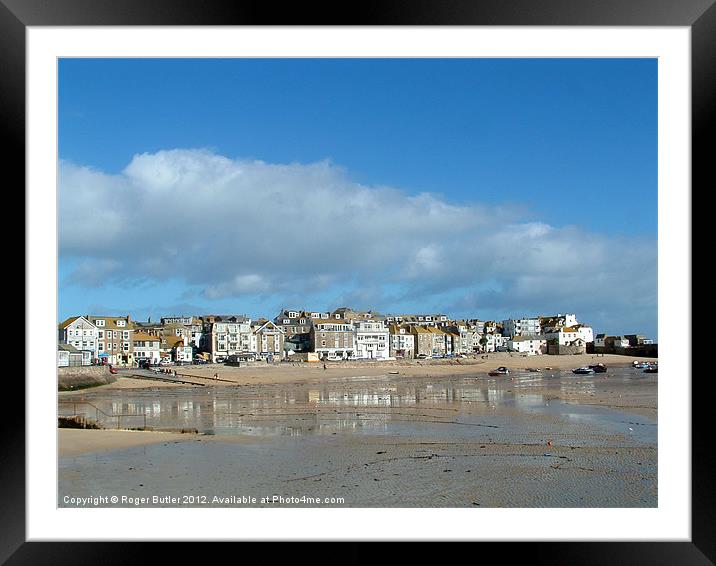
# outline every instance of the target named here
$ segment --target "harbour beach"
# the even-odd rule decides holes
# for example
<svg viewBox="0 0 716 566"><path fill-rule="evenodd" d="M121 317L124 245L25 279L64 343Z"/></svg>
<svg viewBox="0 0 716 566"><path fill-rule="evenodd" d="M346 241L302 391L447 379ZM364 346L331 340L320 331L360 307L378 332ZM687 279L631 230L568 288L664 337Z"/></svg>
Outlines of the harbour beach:
<svg viewBox="0 0 716 566"><path fill-rule="evenodd" d="M179 496L183 493L203 493L207 498L190 505L233 506L232 499L215 495L242 494L257 498L250 506L325 506L362 507L651 507L657 506L657 376L630 367L632 360L620 357L625 366L616 366L607 355L598 359L609 368L605 374L575 375L568 369L557 369L558 362L575 368L592 360L552 356L513 358L498 353L484 363L377 366L310 368L257 368L222 368L221 377L236 381L198 386L166 384L133 387L122 377L115 383L80 392L60 393L60 400L89 403L107 413L137 414L154 431L59 430L59 505L65 507L64 496L89 496L101 493ZM509 376L493 378L480 371L513 362ZM199 434L158 432L180 428L195 429ZM281 495L283 500L261 502L262 494ZM531 373L519 367L554 367ZM190 367L210 375L217 370Z"/></svg>

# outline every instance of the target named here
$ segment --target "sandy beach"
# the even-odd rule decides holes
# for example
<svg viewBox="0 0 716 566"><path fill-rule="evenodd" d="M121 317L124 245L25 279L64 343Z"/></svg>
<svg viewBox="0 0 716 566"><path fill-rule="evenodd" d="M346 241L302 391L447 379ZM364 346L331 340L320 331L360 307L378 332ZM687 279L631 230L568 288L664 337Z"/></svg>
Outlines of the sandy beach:
<svg viewBox="0 0 716 566"><path fill-rule="evenodd" d="M185 441L190 435L178 433L116 430L93 430L71 429L58 429L58 450L60 458L77 456L84 454L126 449L139 446L144 446L155 443Z"/></svg>
<svg viewBox="0 0 716 566"><path fill-rule="evenodd" d="M485 360L479 357L455 360L410 360L383 362L327 362L325 371L322 363L302 363L255 364L239 367L220 364L175 366L168 369L177 371L178 377L217 387L240 385L286 383L319 382L339 378L358 377L362 378L389 375L398 375L406 377L431 377L465 375L485 375L494 368L503 366L515 371L530 368L547 369L570 369L591 364L602 363L609 367L628 367L635 361L655 361L650 358L636 358L614 355L595 355L549 356L545 355L529 356L507 353L490 353ZM121 369L117 382L92 389L138 389L176 387L186 387L188 384L175 384L162 381L150 381L126 377L137 371ZM80 394L83 392L68 392L68 394ZM161 377L170 377L164 374L157 374ZM219 380L212 379L218 373Z"/></svg>
<svg viewBox="0 0 716 566"><path fill-rule="evenodd" d="M389 374L381 367L373 377L362 366L358 376L355 368L297 368L288 376L277 376L274 368L230 368L237 382L199 387L175 385L131 388L118 383L60 396L110 412L134 413L156 431L192 427L204 434L78 430L60 430L59 506L63 495L117 494L178 495L189 492L206 494L207 500L193 503L202 506L232 506L238 503L221 495L281 494L285 502L257 501L251 506L324 506L316 500L328 496L331 506L358 507L406 506L573 507L652 507L657 505L657 375L605 362L610 368L606 374L578 375L556 369L530 373L516 369L507 377L492 378L477 370L481 365L406 367L417 375ZM555 358L538 360L555 368ZM490 359L489 368L507 363ZM539 367L533 357L528 365Z"/></svg>

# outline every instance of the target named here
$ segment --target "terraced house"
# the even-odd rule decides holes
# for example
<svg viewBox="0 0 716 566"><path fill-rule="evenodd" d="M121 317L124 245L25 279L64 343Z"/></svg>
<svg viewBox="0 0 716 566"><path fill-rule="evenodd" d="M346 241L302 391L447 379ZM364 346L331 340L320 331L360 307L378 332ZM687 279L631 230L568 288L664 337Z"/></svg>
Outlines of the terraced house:
<svg viewBox="0 0 716 566"><path fill-rule="evenodd" d="M160 346L161 338L157 336L139 331L134 333L132 340L134 352L134 359L137 364L141 365L146 362L155 365L159 363L160 359Z"/></svg>
<svg viewBox="0 0 716 566"><path fill-rule="evenodd" d="M390 358L390 334L388 329L382 320L369 320L355 320L353 324L355 332L355 358L359 359L380 360L384 360Z"/></svg>
<svg viewBox="0 0 716 566"><path fill-rule="evenodd" d="M210 354L212 362L217 363L223 362L230 356L244 356L252 354L251 345L251 319L242 315L210 315L204 318L204 350Z"/></svg>
<svg viewBox="0 0 716 566"><path fill-rule="evenodd" d="M410 332L414 337L415 357L431 357L433 354L433 336L426 326L410 325Z"/></svg>
<svg viewBox="0 0 716 566"><path fill-rule="evenodd" d="M203 328L202 320L196 316L191 316L182 315L178 316L169 316L161 318L161 324L164 326L174 324L180 325L187 329L190 338L190 342L185 342L185 345L189 346L190 345L194 348L199 348L201 344L201 336Z"/></svg>
<svg viewBox="0 0 716 566"><path fill-rule="evenodd" d="M84 317L97 327L98 355L100 363L110 364L118 366L130 366L134 364L133 346L132 339L135 329L130 316L122 317L117 317L97 315L88 315Z"/></svg>
<svg viewBox="0 0 716 566"><path fill-rule="evenodd" d="M283 329L271 321L265 319L261 319L251 324L252 336L252 349L258 356L265 357L271 356L275 359L281 359L284 354L284 333Z"/></svg>
<svg viewBox="0 0 716 566"><path fill-rule="evenodd" d="M390 338L390 357L410 359L415 357L415 337L410 331L410 325L402 325L392 324L389 326Z"/></svg>
<svg viewBox="0 0 716 566"><path fill-rule="evenodd" d="M75 316L67 319L58 325L58 343L71 346L79 352L86 352L82 358L89 358L90 363L95 362L98 356L98 336L97 327L84 317L80 316ZM62 351L71 351L69 348Z"/></svg>
<svg viewBox="0 0 716 566"><path fill-rule="evenodd" d="M319 358L331 360L352 359L355 355L354 327L351 323L342 319L340 314L336 314L333 318L327 319L312 319L312 323L310 329L310 343L312 351L318 354Z"/></svg>
<svg viewBox="0 0 716 566"><path fill-rule="evenodd" d="M326 312L313 312L297 309L284 309L273 319L273 323L283 331L284 349L287 352L291 351L296 352L307 352L310 348L310 334L311 320L323 318L328 319L331 315Z"/></svg>

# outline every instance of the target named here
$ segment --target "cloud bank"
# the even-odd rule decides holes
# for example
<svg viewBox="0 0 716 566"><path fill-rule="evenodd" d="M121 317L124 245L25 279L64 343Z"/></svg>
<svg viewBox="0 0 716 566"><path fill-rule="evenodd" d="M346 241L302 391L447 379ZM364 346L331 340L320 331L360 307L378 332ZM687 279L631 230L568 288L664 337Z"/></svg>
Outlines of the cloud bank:
<svg viewBox="0 0 716 566"><path fill-rule="evenodd" d="M180 279L209 300L263 296L292 297L308 294L357 299L369 304L355 306L383 308L423 300L450 313L481 315L481 311L503 311L513 315L558 311L581 311L586 319L612 316L653 324L656 318L657 249L655 240L623 239L587 232L575 225L555 226L525 220L509 209L472 204L454 204L435 194L412 194L389 187L362 185L351 180L341 168L327 161L309 164L278 164L229 158L204 150L169 150L135 156L120 174L109 174L69 162L60 163L60 260L71 259L75 268L67 280L72 285L91 286Z"/></svg>

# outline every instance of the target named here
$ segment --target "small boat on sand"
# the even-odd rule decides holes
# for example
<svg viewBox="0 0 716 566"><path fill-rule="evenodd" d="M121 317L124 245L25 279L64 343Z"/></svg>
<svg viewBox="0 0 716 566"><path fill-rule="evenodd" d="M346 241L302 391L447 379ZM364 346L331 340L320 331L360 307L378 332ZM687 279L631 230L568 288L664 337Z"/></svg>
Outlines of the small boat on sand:
<svg viewBox="0 0 716 566"><path fill-rule="evenodd" d="M498 368L489 372L488 375L491 376L497 376L510 374L508 368L502 366Z"/></svg>
<svg viewBox="0 0 716 566"><path fill-rule="evenodd" d="M538 368L526 368L526 371L529 372L541 372L542 370Z"/></svg>
<svg viewBox="0 0 716 566"><path fill-rule="evenodd" d="M644 370L644 373L658 373L658 367L656 366L652 366L654 367L650 367Z"/></svg>
<svg viewBox="0 0 716 566"><path fill-rule="evenodd" d="M583 367L577 368L571 371L575 374L591 374L595 373L595 370L590 367Z"/></svg>
<svg viewBox="0 0 716 566"><path fill-rule="evenodd" d="M608 370L607 369L605 365L601 363L596 364L588 366L590 368L594 370L594 373L604 373Z"/></svg>
<svg viewBox="0 0 716 566"><path fill-rule="evenodd" d="M651 367L651 364L647 362L634 362L633 364L633 368L636 369L647 369Z"/></svg>

